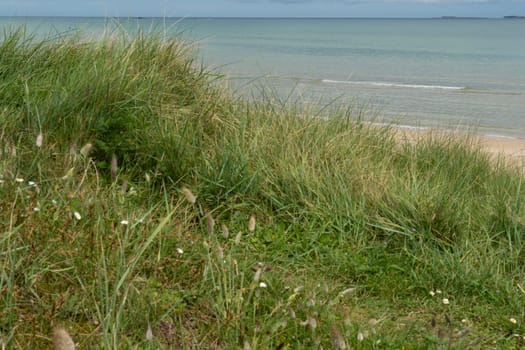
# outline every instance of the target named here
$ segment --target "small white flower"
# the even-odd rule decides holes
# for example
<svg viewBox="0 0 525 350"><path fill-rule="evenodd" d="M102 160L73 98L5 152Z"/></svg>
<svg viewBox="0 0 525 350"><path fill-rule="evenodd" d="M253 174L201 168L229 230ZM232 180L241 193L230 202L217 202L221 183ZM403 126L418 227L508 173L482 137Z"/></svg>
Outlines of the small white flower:
<svg viewBox="0 0 525 350"><path fill-rule="evenodd" d="M468 320L467 319L463 319L460 321L464 324L468 323Z"/></svg>
<svg viewBox="0 0 525 350"><path fill-rule="evenodd" d="M23 183L24 181L24 179L22 178L15 178L15 182L19 183Z"/></svg>
<svg viewBox="0 0 525 350"><path fill-rule="evenodd" d="M260 288L267 288L267 284L264 282L260 282L259 285Z"/></svg>
<svg viewBox="0 0 525 350"><path fill-rule="evenodd" d="M127 220L122 220L121 219L120 224L126 226L129 224L129 221Z"/></svg>
<svg viewBox="0 0 525 350"><path fill-rule="evenodd" d="M182 255L184 252L181 248L176 248L177 253Z"/></svg>
<svg viewBox="0 0 525 350"><path fill-rule="evenodd" d="M429 293L431 297L432 295L432 297L436 295L436 293L435 292L431 290Z"/></svg>
<svg viewBox="0 0 525 350"><path fill-rule="evenodd" d="M39 212L40 211L39 207L34 207L33 210L35 212Z"/></svg>
<svg viewBox="0 0 525 350"><path fill-rule="evenodd" d="M443 298L442 301L444 305L449 305L450 303L449 299L447 298Z"/></svg>
<svg viewBox="0 0 525 350"><path fill-rule="evenodd" d="M57 205L59 203L54 199L51 200L51 201L53 205Z"/></svg>
<svg viewBox="0 0 525 350"><path fill-rule="evenodd" d="M509 321L513 324L517 324L517 320L514 318L510 318Z"/></svg>
<svg viewBox="0 0 525 350"><path fill-rule="evenodd" d="M442 294L442 291L438 289L434 292L437 294Z"/></svg>
<svg viewBox="0 0 525 350"><path fill-rule="evenodd" d="M82 218L81 214L79 212L75 211L73 214L76 220L81 220Z"/></svg>
<svg viewBox="0 0 525 350"><path fill-rule="evenodd" d="M36 187L36 183L33 181L28 181L28 185L34 187Z"/></svg>

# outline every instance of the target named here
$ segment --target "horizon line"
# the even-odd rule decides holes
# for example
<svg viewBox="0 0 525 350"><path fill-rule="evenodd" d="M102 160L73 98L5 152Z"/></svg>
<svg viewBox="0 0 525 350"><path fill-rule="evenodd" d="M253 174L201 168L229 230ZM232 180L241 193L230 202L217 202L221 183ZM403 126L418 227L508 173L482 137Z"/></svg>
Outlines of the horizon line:
<svg viewBox="0 0 525 350"><path fill-rule="evenodd" d="M519 15L508 15L491 17L483 16L458 16L448 15L424 17L379 17L361 16L357 17L345 16L328 16L324 17L308 16L140 16L136 15L120 16L87 15L17 15L0 15L0 18L26 18L30 17L49 18L119 18L142 19L168 18L179 19L187 18L188 19L453 19L518 19L525 19L525 16Z"/></svg>

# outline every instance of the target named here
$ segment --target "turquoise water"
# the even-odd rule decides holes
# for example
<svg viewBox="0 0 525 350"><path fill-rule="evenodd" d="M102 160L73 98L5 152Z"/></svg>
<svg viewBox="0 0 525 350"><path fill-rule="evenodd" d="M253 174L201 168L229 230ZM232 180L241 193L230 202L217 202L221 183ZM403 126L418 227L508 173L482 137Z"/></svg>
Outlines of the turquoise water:
<svg viewBox="0 0 525 350"><path fill-rule="evenodd" d="M117 21L98 18L2 18L0 26L14 26L25 23L30 31L54 34L79 29L96 36L109 28L121 26L132 32L139 26L151 31L163 31L169 36L182 32L183 37L196 42L198 56L212 69L226 73L234 87L249 95L257 95L260 85L270 87L283 98L290 95L306 102L317 101L327 104L354 104L369 111L365 114L379 122L393 122L414 126L438 126L442 127L471 126L486 134L525 137L525 20L399 19L123 19Z"/></svg>

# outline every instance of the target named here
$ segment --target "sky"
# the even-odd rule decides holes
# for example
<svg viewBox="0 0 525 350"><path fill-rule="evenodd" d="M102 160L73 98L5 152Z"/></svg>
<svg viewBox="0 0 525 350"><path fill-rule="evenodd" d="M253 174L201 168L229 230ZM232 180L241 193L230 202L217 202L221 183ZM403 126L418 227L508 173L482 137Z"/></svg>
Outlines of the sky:
<svg viewBox="0 0 525 350"><path fill-rule="evenodd" d="M191 17L429 17L452 16L495 17L510 15L525 15L525 0L0 0L0 16L91 16L126 17L130 16Z"/></svg>

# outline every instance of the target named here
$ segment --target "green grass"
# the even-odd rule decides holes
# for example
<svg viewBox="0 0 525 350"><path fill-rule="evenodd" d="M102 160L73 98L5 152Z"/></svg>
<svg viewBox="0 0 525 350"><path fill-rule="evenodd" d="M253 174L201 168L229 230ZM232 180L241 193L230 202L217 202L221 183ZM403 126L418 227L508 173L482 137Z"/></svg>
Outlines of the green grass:
<svg viewBox="0 0 525 350"><path fill-rule="evenodd" d="M412 143L402 142L390 128L374 128L350 108L326 113L326 108L286 103L267 93L250 102L231 94L219 77L209 73L192 59L191 48L181 41L140 34L132 39L116 34L95 42L77 36L45 41L32 40L22 30L5 35L0 46L0 279L0 343L3 348L50 348L52 328L64 325L81 349L238 348L264 349L331 348L342 342L354 349L384 348L427 349L483 347L514 348L524 345L524 272L525 192L520 164L491 159L471 138L436 133ZM185 199L182 188L186 185L197 198L194 204ZM249 230L248 220L253 215L256 219L255 230ZM153 332L152 340L145 337L149 325ZM36 145L39 133L43 145Z"/></svg>

